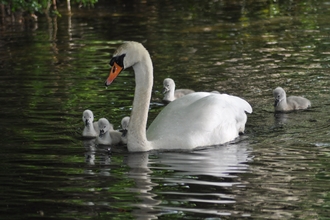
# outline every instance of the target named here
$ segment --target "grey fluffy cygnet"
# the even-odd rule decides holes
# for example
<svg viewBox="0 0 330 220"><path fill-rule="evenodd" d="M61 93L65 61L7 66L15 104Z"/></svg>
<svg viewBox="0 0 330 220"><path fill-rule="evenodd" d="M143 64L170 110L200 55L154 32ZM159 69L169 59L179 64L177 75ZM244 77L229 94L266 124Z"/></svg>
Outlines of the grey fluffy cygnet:
<svg viewBox="0 0 330 220"><path fill-rule="evenodd" d="M188 94L195 92L194 90L188 89L175 89L175 84L174 80L170 78L166 78L165 80L164 78L163 85L164 89L163 91L164 95L163 100L165 103L168 103Z"/></svg>
<svg viewBox="0 0 330 220"><path fill-rule="evenodd" d="M277 87L274 91L273 89L273 93L275 100L274 107L276 112L284 112L298 110L306 109L310 107L311 107L311 102L307 99L303 97L299 96L294 96L286 97L286 93L284 89L280 87Z"/></svg>
<svg viewBox="0 0 330 220"><path fill-rule="evenodd" d="M122 129L120 130L122 134L121 139L122 139L122 143L127 144L127 135L128 127L130 118L131 117L128 116L124 117L121 121L121 125Z"/></svg>
<svg viewBox="0 0 330 220"><path fill-rule="evenodd" d="M104 145L115 145L121 143L121 137L122 133L113 129L113 125L105 118L101 118L98 122L99 131L99 135L98 135L96 140L97 144Z"/></svg>
<svg viewBox="0 0 330 220"><path fill-rule="evenodd" d="M92 138L94 138L98 136L99 134L98 124L97 122L93 122L94 120L94 116L92 111L87 109L83 112L83 116L82 119L84 123L84 128L82 134L83 137Z"/></svg>

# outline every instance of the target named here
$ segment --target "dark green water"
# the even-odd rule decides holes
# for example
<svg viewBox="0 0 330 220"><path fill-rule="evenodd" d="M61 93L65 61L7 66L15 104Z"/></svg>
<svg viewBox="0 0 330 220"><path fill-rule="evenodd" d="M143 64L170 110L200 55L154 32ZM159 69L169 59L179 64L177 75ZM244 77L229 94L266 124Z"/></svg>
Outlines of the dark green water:
<svg viewBox="0 0 330 220"><path fill-rule="evenodd" d="M44 16L39 16L38 26L33 29L17 25L0 26L0 111L1 166L0 173L0 219L9 219L329 219L330 213L330 94L329 90L330 74L329 64L330 54L330 2L324 0L278 1L127 1L100 2L92 9L73 9L73 16L66 15L64 5L60 10L62 17L48 21ZM113 147L110 155L105 147L95 147L93 142L81 138L83 124L81 119L83 110L91 109L97 119L105 117L118 128L122 118L130 113L135 84L132 70L124 71L112 86L106 89L104 83L109 71L108 63L113 52L125 40L135 40L143 43L152 56L155 71L154 86L149 116L150 122L162 108L161 103L163 78L170 77L176 81L177 87L193 89L197 91L218 91L242 97L251 103L254 111L248 118L245 135L232 144L191 152L167 152L129 153L122 147ZM274 115L272 90L278 86L284 87L289 95L303 95L312 101L312 108L306 111Z"/></svg>

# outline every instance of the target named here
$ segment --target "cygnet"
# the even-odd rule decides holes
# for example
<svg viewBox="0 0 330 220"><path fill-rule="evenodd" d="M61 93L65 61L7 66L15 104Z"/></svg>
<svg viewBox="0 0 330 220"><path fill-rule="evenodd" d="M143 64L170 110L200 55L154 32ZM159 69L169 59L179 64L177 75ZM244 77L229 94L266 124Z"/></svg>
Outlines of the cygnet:
<svg viewBox="0 0 330 220"><path fill-rule="evenodd" d="M92 111L88 109L83 112L83 115L82 119L84 123L84 128L82 134L83 137L92 138L93 138L97 137L99 133L98 124L97 122L93 122L94 120L94 116Z"/></svg>
<svg viewBox="0 0 330 220"><path fill-rule="evenodd" d="M280 112L284 112L297 110L306 109L310 107L311 107L311 102L307 99L303 97L299 96L294 96L286 97L286 93L284 89L280 87L277 87L273 92L273 94L275 99L274 108L275 106L275 111Z"/></svg>

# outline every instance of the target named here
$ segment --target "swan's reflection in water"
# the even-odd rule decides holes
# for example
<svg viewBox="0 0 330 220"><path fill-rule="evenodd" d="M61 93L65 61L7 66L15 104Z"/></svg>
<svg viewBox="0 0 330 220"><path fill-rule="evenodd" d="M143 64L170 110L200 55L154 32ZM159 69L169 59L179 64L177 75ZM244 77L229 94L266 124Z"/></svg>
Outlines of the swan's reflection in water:
<svg viewBox="0 0 330 220"><path fill-rule="evenodd" d="M239 176L242 173L247 172L248 168L247 162L251 159L248 142L244 140L238 143L230 144L197 151L187 152L155 152L133 153L127 153L123 163L129 167L128 178L134 181L135 186L126 189L137 197L136 204L130 204L138 209L133 209L132 213L136 219L154 219L158 216L164 214L186 212L201 213L205 213L213 215L230 215L230 210L222 210L216 204L231 204L237 202L235 193L238 187L245 187ZM85 162L89 163L87 157Z"/></svg>
<svg viewBox="0 0 330 220"><path fill-rule="evenodd" d="M137 196L140 201L140 203L132 204L140 209L135 209L132 214L138 219L156 219L155 215L156 211L154 208L162 202L154 197L158 196L153 193L153 188L158 184L153 183L151 177L153 173L149 167L149 153L148 152L144 153L133 153L128 155L127 160L127 165L131 168L128 174L128 177L134 180L135 184L135 188L130 188L127 190L138 194Z"/></svg>
<svg viewBox="0 0 330 220"><path fill-rule="evenodd" d="M214 215L231 215L230 211L219 207L218 205L225 204L231 204L236 202L236 198L235 191L237 187L245 187L238 174L247 172L248 167L247 162L251 159L249 154L248 143L243 141L242 143L231 144L189 153L169 153L159 154L158 158L149 162L150 165L154 164L158 166L151 166L151 170L169 170L173 173L162 180L163 190L159 193L167 200L161 202L163 203L157 207L164 212L185 212L202 213Z"/></svg>

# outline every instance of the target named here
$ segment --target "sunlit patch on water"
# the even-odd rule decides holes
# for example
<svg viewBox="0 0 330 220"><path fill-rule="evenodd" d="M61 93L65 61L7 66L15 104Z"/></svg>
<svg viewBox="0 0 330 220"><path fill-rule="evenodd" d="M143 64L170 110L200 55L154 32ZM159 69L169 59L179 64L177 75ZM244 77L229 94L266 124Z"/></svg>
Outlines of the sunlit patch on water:
<svg viewBox="0 0 330 220"><path fill-rule="evenodd" d="M317 142L319 143L315 143L315 146L320 147L330 147L330 143L323 143Z"/></svg>

